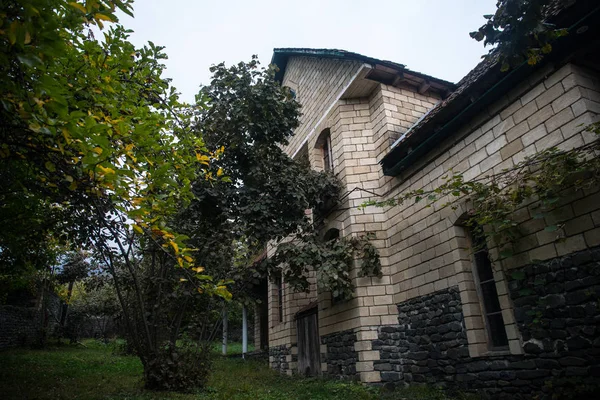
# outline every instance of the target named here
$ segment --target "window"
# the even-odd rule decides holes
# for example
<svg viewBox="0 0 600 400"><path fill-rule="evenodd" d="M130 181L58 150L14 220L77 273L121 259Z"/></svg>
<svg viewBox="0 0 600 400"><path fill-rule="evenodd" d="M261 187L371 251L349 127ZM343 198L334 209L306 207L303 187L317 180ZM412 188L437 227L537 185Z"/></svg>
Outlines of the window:
<svg viewBox="0 0 600 400"><path fill-rule="evenodd" d="M277 278L276 282L278 301L278 314L279 322L283 322L283 283L282 278L281 276Z"/></svg>
<svg viewBox="0 0 600 400"><path fill-rule="evenodd" d="M331 140L329 135L328 134L323 145L323 162L324 170L327 171L332 171L333 169L333 159L331 149Z"/></svg>
<svg viewBox="0 0 600 400"><path fill-rule="evenodd" d="M495 281L491 262L489 258L488 250L484 236L471 234L473 247L474 276L478 293L482 307L482 311L490 345L494 349L504 348L509 345Z"/></svg>
<svg viewBox="0 0 600 400"><path fill-rule="evenodd" d="M330 131L331 130L327 128L322 131L316 143L316 148L320 149L323 166L323 171L333 171L333 159L331 143Z"/></svg>

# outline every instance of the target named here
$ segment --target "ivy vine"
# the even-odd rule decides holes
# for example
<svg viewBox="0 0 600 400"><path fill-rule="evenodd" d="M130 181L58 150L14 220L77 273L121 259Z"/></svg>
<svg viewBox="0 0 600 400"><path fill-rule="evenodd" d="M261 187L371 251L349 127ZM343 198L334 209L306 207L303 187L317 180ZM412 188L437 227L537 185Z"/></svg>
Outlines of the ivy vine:
<svg viewBox="0 0 600 400"><path fill-rule="evenodd" d="M309 291L309 282L307 278L314 269L319 289L331 292L333 298L347 300L353 298L354 288L351 272L354 265L359 262L357 276L382 276L381 265L378 251L370 241L372 234L355 237L345 237L327 241L324 241L314 232L309 234L301 234L296 239L280 244L273 256L263 261L267 267L286 266L280 270L285 280L294 291Z"/></svg>
<svg viewBox="0 0 600 400"><path fill-rule="evenodd" d="M597 187L600 182L600 140L596 139L587 144L570 150L561 150L555 147L539 152L527 157L513 167L469 181L465 180L464 174L451 170L444 178L444 183L429 191L421 189L410 191L386 200L365 202L361 207L373 205L381 207L401 205L408 201L420 202L424 200L428 202L427 207L431 207L435 202L443 201L442 205L457 209L457 199L470 202L472 206L465 221L466 225L473 229L473 234L479 237L483 237L500 249L498 259L508 258L514 254L517 241L522 235L519 228L520 224L516 216L516 211L526 206L531 206L534 219L543 219L548 222L550 214L562 205L564 201L576 191ZM546 232L556 232L556 241L564 240L564 221L546 224L545 228ZM585 130L600 135L600 123L593 123Z"/></svg>

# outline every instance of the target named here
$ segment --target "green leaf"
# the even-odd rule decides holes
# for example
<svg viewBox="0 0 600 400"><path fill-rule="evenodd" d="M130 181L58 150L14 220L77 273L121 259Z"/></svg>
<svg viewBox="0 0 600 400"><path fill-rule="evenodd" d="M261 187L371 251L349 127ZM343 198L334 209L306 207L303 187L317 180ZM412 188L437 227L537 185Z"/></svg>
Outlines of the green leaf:
<svg viewBox="0 0 600 400"><path fill-rule="evenodd" d="M18 54L17 57L21 63L22 63L30 67L38 66L43 64L42 60L37 56L33 54Z"/></svg>

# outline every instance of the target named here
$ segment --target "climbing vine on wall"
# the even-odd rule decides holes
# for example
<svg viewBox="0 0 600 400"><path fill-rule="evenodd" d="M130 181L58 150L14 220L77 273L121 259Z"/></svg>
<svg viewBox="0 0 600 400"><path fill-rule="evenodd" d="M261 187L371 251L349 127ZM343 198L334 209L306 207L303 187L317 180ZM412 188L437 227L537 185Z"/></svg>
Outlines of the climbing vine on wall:
<svg viewBox="0 0 600 400"><path fill-rule="evenodd" d="M561 150L555 147L531 155L511 168L470 181L466 181L463 174L452 170L443 178L444 183L431 190L418 189L384 201L372 201L364 203L361 207L372 205L379 206L399 206L408 201L420 202L424 200L429 203L425 207L430 207L437 202L441 202L441 208L448 206L457 209L457 200L465 201L471 205L465 224L473 229L475 235L483 236L500 249L498 259L507 258L514 254L517 241L521 236L517 211L526 206L530 207L534 219L542 219L546 221L545 232L556 232L556 240L563 240L564 221L549 223L555 219L547 217L560 206L576 191L597 188L600 181L600 140L596 139L587 144L570 150ZM587 127L585 131L600 135L600 122Z"/></svg>
<svg viewBox="0 0 600 400"><path fill-rule="evenodd" d="M378 251L370 241L372 236L368 234L363 236L355 237L345 237L327 241L323 241L316 233L316 231L309 234L301 234L293 240L280 244L273 256L264 261L267 265L276 266L285 266L281 271L286 282L296 291L309 291L309 283L307 279L311 270L315 271L319 289L330 292L334 298L345 300L353 297L354 287L352 280L352 269L356 262L358 267L357 276L382 276L381 267Z"/></svg>

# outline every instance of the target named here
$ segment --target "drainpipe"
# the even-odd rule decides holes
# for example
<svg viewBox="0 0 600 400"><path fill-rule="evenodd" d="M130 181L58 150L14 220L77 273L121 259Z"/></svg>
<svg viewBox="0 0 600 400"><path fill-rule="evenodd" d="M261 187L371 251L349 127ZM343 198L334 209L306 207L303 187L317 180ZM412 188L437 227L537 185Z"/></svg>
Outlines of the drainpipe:
<svg viewBox="0 0 600 400"><path fill-rule="evenodd" d="M243 305L242 314L243 321L242 322L242 358L246 359L245 358L245 354L247 353L248 342L247 331L247 309L245 305Z"/></svg>

